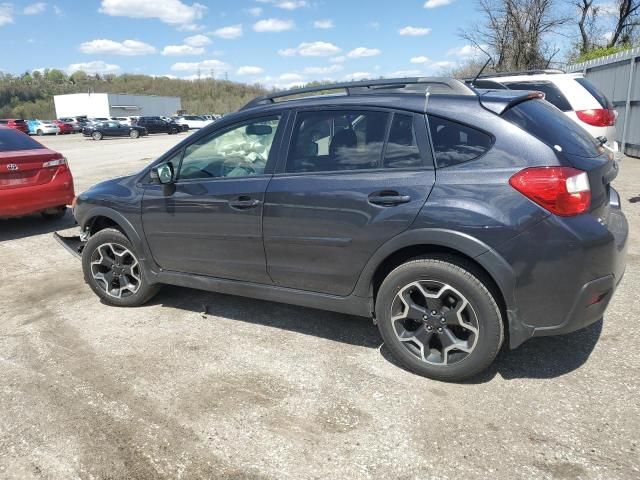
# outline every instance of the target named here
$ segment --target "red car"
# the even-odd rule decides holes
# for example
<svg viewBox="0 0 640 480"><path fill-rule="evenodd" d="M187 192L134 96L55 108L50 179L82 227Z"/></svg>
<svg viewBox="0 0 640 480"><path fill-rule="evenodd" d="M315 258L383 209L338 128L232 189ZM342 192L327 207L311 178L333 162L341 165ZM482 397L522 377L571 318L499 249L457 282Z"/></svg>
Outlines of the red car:
<svg viewBox="0 0 640 480"><path fill-rule="evenodd" d="M73 133L73 127L70 123L66 123L60 120L54 120L52 123L59 127L60 131L59 130L59 134L69 134Z"/></svg>
<svg viewBox="0 0 640 480"><path fill-rule="evenodd" d="M30 132L27 124L25 120L19 119L0 119L0 126L5 126L13 129L18 130L26 134Z"/></svg>
<svg viewBox="0 0 640 480"><path fill-rule="evenodd" d="M45 147L24 133L8 128L0 126L0 218L18 217L40 212L45 218L59 218L63 216L67 207L74 200L74 187L73 178L65 158L59 153Z"/></svg>

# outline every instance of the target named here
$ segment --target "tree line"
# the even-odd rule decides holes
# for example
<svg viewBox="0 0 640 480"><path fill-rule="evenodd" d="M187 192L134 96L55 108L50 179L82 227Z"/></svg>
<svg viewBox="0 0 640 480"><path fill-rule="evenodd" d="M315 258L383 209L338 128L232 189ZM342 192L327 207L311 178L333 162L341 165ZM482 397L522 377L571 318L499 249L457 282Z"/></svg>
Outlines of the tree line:
<svg viewBox="0 0 640 480"><path fill-rule="evenodd" d="M27 72L21 75L0 74L0 118L49 119L55 118L53 95L73 93L117 93L140 94L181 97L182 108L192 114L225 113L236 110L256 96L262 95L267 91L259 85L246 85L225 80L203 79L194 81L143 75L93 75L80 71L68 75L59 69Z"/></svg>
<svg viewBox="0 0 640 480"><path fill-rule="evenodd" d="M490 59L486 71L493 72L557 68L569 63L576 63L611 54L630 48L640 43L640 0L612 0L608 3L597 3L593 0L477 0L478 22L459 32L459 36L472 45L481 54L446 73L463 78L477 73L486 60Z"/></svg>

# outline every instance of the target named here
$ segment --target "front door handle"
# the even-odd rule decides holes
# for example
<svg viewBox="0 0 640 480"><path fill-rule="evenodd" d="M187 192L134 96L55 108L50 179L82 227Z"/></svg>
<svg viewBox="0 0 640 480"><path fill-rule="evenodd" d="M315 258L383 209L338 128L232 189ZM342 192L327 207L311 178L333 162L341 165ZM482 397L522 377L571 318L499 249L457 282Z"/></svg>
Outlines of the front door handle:
<svg viewBox="0 0 640 480"><path fill-rule="evenodd" d="M411 197L407 195L402 195L396 191L384 191L380 192L376 192L369 195L368 198L369 203L374 204L380 206L392 206L407 203L411 201Z"/></svg>
<svg viewBox="0 0 640 480"><path fill-rule="evenodd" d="M234 200L229 201L229 206L235 209L244 210L258 207L262 202L259 200L251 198L247 196L241 196Z"/></svg>

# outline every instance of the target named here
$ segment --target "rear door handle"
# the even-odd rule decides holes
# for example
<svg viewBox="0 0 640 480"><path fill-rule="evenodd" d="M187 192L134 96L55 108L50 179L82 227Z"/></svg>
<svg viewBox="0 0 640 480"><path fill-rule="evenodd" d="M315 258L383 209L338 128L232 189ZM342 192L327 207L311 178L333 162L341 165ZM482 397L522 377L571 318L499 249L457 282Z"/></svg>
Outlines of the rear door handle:
<svg viewBox="0 0 640 480"><path fill-rule="evenodd" d="M369 195L368 199L369 203L381 206L392 206L407 203L411 201L411 197L407 195L402 195L395 191L383 191L381 192L376 192Z"/></svg>
<svg viewBox="0 0 640 480"><path fill-rule="evenodd" d="M247 196L241 196L234 200L228 201L231 208L242 210L249 209L258 207L262 202L256 199L253 199Z"/></svg>

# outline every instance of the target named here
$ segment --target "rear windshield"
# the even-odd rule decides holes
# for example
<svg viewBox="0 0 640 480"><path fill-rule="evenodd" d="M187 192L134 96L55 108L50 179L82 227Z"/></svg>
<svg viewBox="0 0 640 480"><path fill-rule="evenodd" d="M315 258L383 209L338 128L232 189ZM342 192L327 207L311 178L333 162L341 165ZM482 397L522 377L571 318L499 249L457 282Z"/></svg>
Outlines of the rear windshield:
<svg viewBox="0 0 640 480"><path fill-rule="evenodd" d="M558 150L557 145L565 153L586 157L594 157L599 155L598 142L585 130L560 111L545 101L541 100L529 100L518 104L505 112L503 117L539 139L551 147Z"/></svg>
<svg viewBox="0 0 640 480"><path fill-rule="evenodd" d="M43 146L23 133L11 130L0 129L0 152L40 149L44 148Z"/></svg>
<svg viewBox="0 0 640 480"><path fill-rule="evenodd" d="M515 90L533 90L543 92L547 101L562 111L571 111L572 107L564 95L556 85L548 81L528 81L524 82L509 82L504 84L510 89Z"/></svg>
<svg viewBox="0 0 640 480"><path fill-rule="evenodd" d="M574 79L589 92L600 104L603 108L608 109L613 109L613 106L606 96L594 85L585 78L581 77Z"/></svg>

